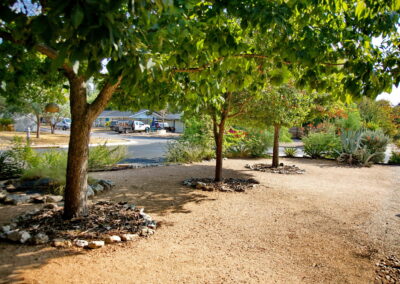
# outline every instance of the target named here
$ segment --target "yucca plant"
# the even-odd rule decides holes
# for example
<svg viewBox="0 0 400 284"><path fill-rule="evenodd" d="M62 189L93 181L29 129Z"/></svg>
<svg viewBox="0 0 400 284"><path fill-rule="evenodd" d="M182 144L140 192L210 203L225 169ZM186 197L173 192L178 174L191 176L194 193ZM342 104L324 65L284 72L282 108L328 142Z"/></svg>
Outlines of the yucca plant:
<svg viewBox="0 0 400 284"><path fill-rule="evenodd" d="M297 152L297 148L293 147L286 147L284 150L284 152L286 156L287 157L291 157L289 158L295 157L295 156Z"/></svg>

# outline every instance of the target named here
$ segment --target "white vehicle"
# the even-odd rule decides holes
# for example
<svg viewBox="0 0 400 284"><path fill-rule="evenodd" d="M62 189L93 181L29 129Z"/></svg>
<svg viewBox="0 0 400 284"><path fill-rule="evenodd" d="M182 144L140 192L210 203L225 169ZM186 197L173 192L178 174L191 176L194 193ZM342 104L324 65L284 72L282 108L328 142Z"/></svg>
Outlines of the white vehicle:
<svg viewBox="0 0 400 284"><path fill-rule="evenodd" d="M58 129L66 130L70 129L71 125L71 119L67 118L65 118L60 121L61 122L56 123L56 124L55 128Z"/></svg>
<svg viewBox="0 0 400 284"><path fill-rule="evenodd" d="M124 121L118 121L117 125L114 126L114 130L120 133L137 132L146 131L144 132L149 132L150 130L150 125L144 123L140 121L132 121L126 120Z"/></svg>

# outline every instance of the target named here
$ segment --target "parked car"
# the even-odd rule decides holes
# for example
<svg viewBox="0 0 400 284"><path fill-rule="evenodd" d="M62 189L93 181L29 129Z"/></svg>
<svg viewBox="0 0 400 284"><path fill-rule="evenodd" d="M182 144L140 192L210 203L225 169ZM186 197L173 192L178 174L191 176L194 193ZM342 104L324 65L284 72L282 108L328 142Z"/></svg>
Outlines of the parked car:
<svg viewBox="0 0 400 284"><path fill-rule="evenodd" d="M60 121L61 122L56 123L55 129L56 128L57 129L68 130L71 128L71 119L67 118L65 118Z"/></svg>
<svg viewBox="0 0 400 284"><path fill-rule="evenodd" d="M110 125L110 129L113 131L115 131L116 126L118 125L118 121L114 120L115 121L111 121L109 127Z"/></svg>
<svg viewBox="0 0 400 284"><path fill-rule="evenodd" d="M117 125L114 128L114 130L120 133L137 132L146 131L144 132L149 132L150 130L150 125L144 123L140 121L135 121L125 120L123 121L118 121Z"/></svg>
<svg viewBox="0 0 400 284"><path fill-rule="evenodd" d="M175 128L174 127L170 127L168 123L166 122L157 122L156 125L156 130L165 129L167 131L171 132L175 132Z"/></svg>

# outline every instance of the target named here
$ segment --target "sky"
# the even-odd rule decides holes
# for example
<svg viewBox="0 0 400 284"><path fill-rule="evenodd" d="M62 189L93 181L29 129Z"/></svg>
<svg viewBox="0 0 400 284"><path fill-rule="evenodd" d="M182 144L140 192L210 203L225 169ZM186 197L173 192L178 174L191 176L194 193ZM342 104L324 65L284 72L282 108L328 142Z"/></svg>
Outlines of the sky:
<svg viewBox="0 0 400 284"><path fill-rule="evenodd" d="M392 92L390 94L388 93L383 93L378 96L377 99L378 100L384 99L389 101L393 104L391 105L396 105L400 103L400 86L397 88L393 86Z"/></svg>

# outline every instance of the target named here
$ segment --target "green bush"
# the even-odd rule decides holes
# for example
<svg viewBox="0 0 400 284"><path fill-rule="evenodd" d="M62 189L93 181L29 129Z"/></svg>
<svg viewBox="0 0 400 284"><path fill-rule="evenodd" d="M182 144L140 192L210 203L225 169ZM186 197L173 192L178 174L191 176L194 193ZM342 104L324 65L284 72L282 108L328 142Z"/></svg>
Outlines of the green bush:
<svg viewBox="0 0 400 284"><path fill-rule="evenodd" d="M225 152L225 156L230 157L237 158L258 157L262 157L266 156L265 153L269 147L271 147L273 143L273 134L266 130L251 129L247 129L237 130L231 129L225 136L225 141L224 146Z"/></svg>
<svg viewBox="0 0 400 284"><path fill-rule="evenodd" d="M369 160L374 163L379 163L384 161L386 148L389 142L389 137L388 137L380 130L371 131L373 130L368 130L364 132L363 131L361 138L361 148L364 148L374 156Z"/></svg>
<svg viewBox="0 0 400 284"><path fill-rule="evenodd" d="M14 120L11 118L0 118L0 125L3 126L8 126L14 124Z"/></svg>
<svg viewBox="0 0 400 284"><path fill-rule="evenodd" d="M328 158L336 157L338 149L340 149L340 139L333 133L326 133L320 132L322 133L310 133L307 137L303 138L304 146L304 152L312 158L319 158L323 157Z"/></svg>
<svg viewBox="0 0 400 284"><path fill-rule="evenodd" d="M288 157L295 157L295 156L297 152L297 148L295 147L286 147L284 148L284 152L287 158Z"/></svg>
<svg viewBox="0 0 400 284"><path fill-rule="evenodd" d="M166 161L170 163L184 163L200 161L204 159L210 159L215 157L214 151L212 147L206 145L202 145L181 139L179 140L167 143Z"/></svg>
<svg viewBox="0 0 400 284"><path fill-rule="evenodd" d="M398 152L392 151L391 156L389 160L389 164L391 164L400 165L400 152Z"/></svg>
<svg viewBox="0 0 400 284"><path fill-rule="evenodd" d="M89 153L88 166L90 170L106 168L106 167L111 166L123 160L126 156L126 147L122 146L108 147L106 143L105 144L90 148Z"/></svg>
<svg viewBox="0 0 400 284"><path fill-rule="evenodd" d="M388 143L389 139L380 131L373 131L369 130L365 131L350 131L342 131L341 138L341 143L342 147L339 153L338 161L342 163L353 164L357 164L365 166L369 166L373 163L380 162L384 161L386 147Z"/></svg>
<svg viewBox="0 0 400 284"><path fill-rule="evenodd" d="M336 121L336 126L337 124L338 129L342 129L346 131L356 131L361 129L363 123L362 120L360 113L356 110L349 110L347 113L347 118L341 118Z"/></svg>
<svg viewBox="0 0 400 284"><path fill-rule="evenodd" d="M38 160L36 165L30 167L23 172L22 178L30 180L34 179L47 178L51 179L55 185L55 189L59 190L60 187L63 188L66 182L67 153L66 151L52 150L38 155ZM58 193L57 191L52 193Z"/></svg>

